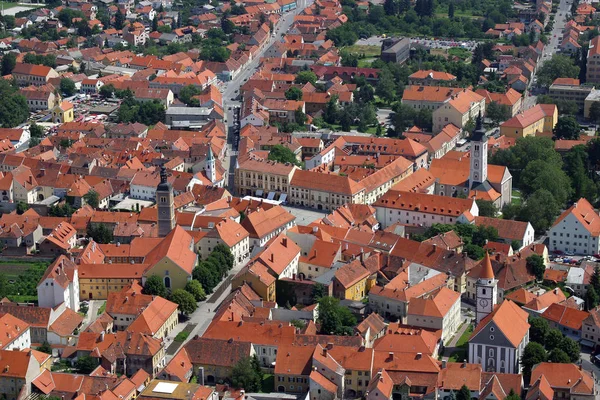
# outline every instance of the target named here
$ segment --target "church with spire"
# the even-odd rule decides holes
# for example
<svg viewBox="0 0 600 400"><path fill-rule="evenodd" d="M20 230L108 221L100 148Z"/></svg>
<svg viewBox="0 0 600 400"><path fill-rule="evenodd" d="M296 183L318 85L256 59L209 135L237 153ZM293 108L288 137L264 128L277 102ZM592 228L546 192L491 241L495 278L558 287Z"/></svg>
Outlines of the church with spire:
<svg viewBox="0 0 600 400"><path fill-rule="evenodd" d="M218 187L225 187L227 174L215 156L211 146L208 144L207 154L202 169L196 172L196 169L194 169L195 174L188 186L190 188L197 184L200 185Z"/></svg>
<svg viewBox="0 0 600 400"><path fill-rule="evenodd" d="M489 254L486 254L481 262L479 270L479 276L476 282L476 322L475 329L468 342L468 362L474 364L480 364L485 372L496 372L513 374L522 373L522 368L520 361L525 347L529 342L529 325L528 320L529 314L510 300L505 300L498 305L497 302L498 292L497 288L498 282L495 278Z"/></svg>
<svg viewBox="0 0 600 400"><path fill-rule="evenodd" d="M477 119L475 128L471 134L470 147L468 152L450 151L441 158L437 159L432 159L429 170L435 179L435 194L445 196L456 197L460 196L493 202L499 208L511 202L512 186L512 176L507 167L488 164L489 142L483 123L483 116L481 112Z"/></svg>

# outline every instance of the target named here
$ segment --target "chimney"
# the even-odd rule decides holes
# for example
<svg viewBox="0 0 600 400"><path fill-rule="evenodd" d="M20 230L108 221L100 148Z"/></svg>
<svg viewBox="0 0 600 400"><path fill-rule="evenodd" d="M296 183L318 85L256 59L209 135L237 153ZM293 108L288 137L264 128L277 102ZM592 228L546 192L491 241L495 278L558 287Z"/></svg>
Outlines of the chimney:
<svg viewBox="0 0 600 400"><path fill-rule="evenodd" d="M42 168L40 170L40 176L45 176L45 170L46 169Z"/></svg>
<svg viewBox="0 0 600 400"><path fill-rule="evenodd" d="M269 258L271 262L274 262L274 253L271 253Z"/></svg>
<svg viewBox="0 0 600 400"><path fill-rule="evenodd" d="M389 360L393 360L394 358L394 353L392 352L387 353L389 354Z"/></svg>
<svg viewBox="0 0 600 400"><path fill-rule="evenodd" d="M334 347L334 346L333 342L328 342L326 348L330 350Z"/></svg>
<svg viewBox="0 0 600 400"><path fill-rule="evenodd" d="M105 332L103 330L100 335L100 340L101 342L104 341L105 336Z"/></svg>
<svg viewBox="0 0 600 400"><path fill-rule="evenodd" d="M447 360L442 360L442 369L445 369L447 366Z"/></svg>
<svg viewBox="0 0 600 400"><path fill-rule="evenodd" d="M465 368L466 368L467 362L466 358L465 360L464 358L462 367Z"/></svg>
<svg viewBox="0 0 600 400"><path fill-rule="evenodd" d="M322 355L325 357L327 357L327 352L328 352L327 348L323 348Z"/></svg>
<svg viewBox="0 0 600 400"><path fill-rule="evenodd" d="M282 238L282 245L285 247L287 247L287 238L283 237L285 238Z"/></svg>
<svg viewBox="0 0 600 400"><path fill-rule="evenodd" d="M416 355L416 359L418 360L422 358L422 353L418 352Z"/></svg>

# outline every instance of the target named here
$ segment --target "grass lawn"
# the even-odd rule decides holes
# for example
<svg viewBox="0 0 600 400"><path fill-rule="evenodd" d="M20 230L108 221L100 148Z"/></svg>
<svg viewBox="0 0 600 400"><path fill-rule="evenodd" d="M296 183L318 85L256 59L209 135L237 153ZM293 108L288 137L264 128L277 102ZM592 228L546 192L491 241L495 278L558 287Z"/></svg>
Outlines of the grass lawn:
<svg viewBox="0 0 600 400"><path fill-rule="evenodd" d="M366 58L362 59L359 59L358 62L358 67L361 68L367 68L371 67L371 64L377 59L375 58Z"/></svg>
<svg viewBox="0 0 600 400"><path fill-rule="evenodd" d="M463 60L465 60L471 57L472 53L469 51L465 49L458 47L453 47L448 50L448 54L453 56L457 56Z"/></svg>
<svg viewBox="0 0 600 400"><path fill-rule="evenodd" d="M264 393L270 393L274 391L274 385L275 381L274 379L274 375L270 374L264 374L262 380L261 387L261 391Z"/></svg>
<svg viewBox="0 0 600 400"><path fill-rule="evenodd" d="M369 126L366 131L367 132L363 132L366 133L374 135L376 134L377 128L376 126ZM335 131L341 131L341 125L337 124L330 124L331 129ZM357 130L358 125L351 125L350 131L351 130ZM385 134L385 130L384 128L384 132Z"/></svg>
<svg viewBox="0 0 600 400"><path fill-rule="evenodd" d="M358 45L354 44L356 45L349 46L342 48L342 51L352 54L359 55L363 55L367 58L379 57L381 53L381 47L374 45Z"/></svg>
<svg viewBox="0 0 600 400"><path fill-rule="evenodd" d="M0 1L0 6L5 10L19 6L19 4L15 2L8 2Z"/></svg>
<svg viewBox="0 0 600 400"><path fill-rule="evenodd" d="M99 308L97 311L97 315L100 315L105 312L106 308L106 300Z"/></svg>
<svg viewBox="0 0 600 400"><path fill-rule="evenodd" d="M177 342L182 342L186 340L189 335L189 332L183 331L179 333L178 333L175 338L174 340Z"/></svg>
<svg viewBox="0 0 600 400"><path fill-rule="evenodd" d="M472 324L470 324L467 329L466 329L458 340L456 345L456 349L449 357L449 362L461 362L467 358L467 349L468 341L472 333L474 328Z"/></svg>
<svg viewBox="0 0 600 400"><path fill-rule="evenodd" d="M44 273L49 263L47 262L33 262L11 261L0 261L0 274L4 275L7 283L6 290L7 297L13 301L24 302L33 302L37 301L37 285Z"/></svg>
<svg viewBox="0 0 600 400"><path fill-rule="evenodd" d="M513 189L511 195L512 203L518 206L519 205L521 205L522 201L522 199L520 191L516 189Z"/></svg>

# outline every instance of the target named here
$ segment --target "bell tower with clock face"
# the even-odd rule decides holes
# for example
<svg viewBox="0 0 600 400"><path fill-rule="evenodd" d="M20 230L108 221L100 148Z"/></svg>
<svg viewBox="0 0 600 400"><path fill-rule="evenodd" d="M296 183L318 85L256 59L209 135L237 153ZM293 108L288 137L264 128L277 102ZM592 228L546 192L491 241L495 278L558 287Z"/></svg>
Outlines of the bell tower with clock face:
<svg viewBox="0 0 600 400"><path fill-rule="evenodd" d="M498 282L495 278L488 253L486 253L482 263L482 269L479 277L476 283L476 320L477 324L494 310L497 300L497 284Z"/></svg>

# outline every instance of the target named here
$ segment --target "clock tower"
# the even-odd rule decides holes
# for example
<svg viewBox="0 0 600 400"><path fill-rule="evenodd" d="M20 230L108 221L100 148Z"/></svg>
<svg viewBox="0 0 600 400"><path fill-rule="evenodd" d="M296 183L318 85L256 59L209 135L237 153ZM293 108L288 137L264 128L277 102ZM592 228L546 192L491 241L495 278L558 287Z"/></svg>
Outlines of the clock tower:
<svg viewBox="0 0 600 400"><path fill-rule="evenodd" d="M477 324L494 310L497 300L497 284L498 282L495 278L490 259L489 254L486 252L485 256L482 262L482 269L477 281L476 282L476 320Z"/></svg>

